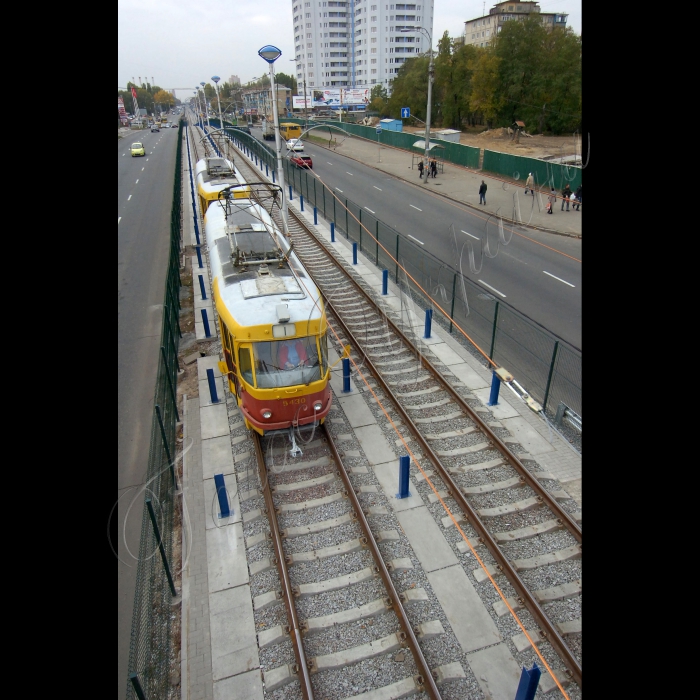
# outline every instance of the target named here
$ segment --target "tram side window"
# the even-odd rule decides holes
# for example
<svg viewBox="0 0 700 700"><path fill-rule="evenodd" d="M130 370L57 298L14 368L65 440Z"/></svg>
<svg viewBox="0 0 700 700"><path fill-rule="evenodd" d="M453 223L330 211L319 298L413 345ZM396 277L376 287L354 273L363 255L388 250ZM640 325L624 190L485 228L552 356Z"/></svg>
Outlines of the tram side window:
<svg viewBox="0 0 700 700"><path fill-rule="evenodd" d="M239 365L241 374L244 380L251 385L253 385L253 376L250 348L239 348Z"/></svg>

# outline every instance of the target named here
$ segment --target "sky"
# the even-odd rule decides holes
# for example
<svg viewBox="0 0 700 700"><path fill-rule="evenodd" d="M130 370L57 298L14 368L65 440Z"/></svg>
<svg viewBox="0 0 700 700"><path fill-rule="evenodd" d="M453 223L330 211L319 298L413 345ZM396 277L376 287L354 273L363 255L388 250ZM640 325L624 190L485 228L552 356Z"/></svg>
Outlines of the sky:
<svg viewBox="0 0 700 700"><path fill-rule="evenodd" d="M118 0L118 89L125 89L129 80L153 83L165 89L176 89L175 96L183 102L194 96L194 88L203 81L210 83L213 75L221 76L221 84L236 74L243 84L268 72L268 65L256 52L265 45L272 44L283 52L275 64L275 71L295 76L292 0L208 0L199 4L188 0ZM435 0L432 37L434 49L446 30L451 38L463 34L465 21L487 14L497 0ZM568 13L567 26L581 35L582 0L538 0L543 12Z"/></svg>

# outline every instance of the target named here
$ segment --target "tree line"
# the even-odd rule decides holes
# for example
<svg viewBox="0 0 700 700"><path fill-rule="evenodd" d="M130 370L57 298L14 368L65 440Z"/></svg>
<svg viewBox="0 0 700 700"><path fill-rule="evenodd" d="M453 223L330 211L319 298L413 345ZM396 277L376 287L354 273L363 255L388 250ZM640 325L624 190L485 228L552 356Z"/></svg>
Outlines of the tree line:
<svg viewBox="0 0 700 700"><path fill-rule="evenodd" d="M484 126L488 128L511 126L517 121L523 121L527 132L558 134L581 130L582 90L581 37L568 28L547 30L534 14L524 20L507 22L488 47L456 44L445 31L434 57L434 81L432 89L431 125L460 129L465 126ZM385 117L400 118L401 107L410 107L412 115L425 122L427 109L429 54L406 60L393 82L391 97L387 98L386 92L380 85L373 88L370 108Z"/></svg>

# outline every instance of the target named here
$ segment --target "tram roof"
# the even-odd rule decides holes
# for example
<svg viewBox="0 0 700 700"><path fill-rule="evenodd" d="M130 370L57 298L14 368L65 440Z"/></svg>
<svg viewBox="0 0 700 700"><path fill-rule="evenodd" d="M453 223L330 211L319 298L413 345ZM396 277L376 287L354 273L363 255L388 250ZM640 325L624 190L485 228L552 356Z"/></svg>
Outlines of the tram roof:
<svg viewBox="0 0 700 700"><path fill-rule="evenodd" d="M224 215L224 207L218 202L208 208L205 218L205 228L213 280L218 278L218 291L221 299L236 322L242 326L256 326L279 323L276 311L277 304L287 304L291 323L316 320L322 316L322 304L319 292L294 252L290 250L289 242L274 226L269 215L260 205L244 199L236 199L230 206L228 217ZM238 248L239 265L233 263Z"/></svg>

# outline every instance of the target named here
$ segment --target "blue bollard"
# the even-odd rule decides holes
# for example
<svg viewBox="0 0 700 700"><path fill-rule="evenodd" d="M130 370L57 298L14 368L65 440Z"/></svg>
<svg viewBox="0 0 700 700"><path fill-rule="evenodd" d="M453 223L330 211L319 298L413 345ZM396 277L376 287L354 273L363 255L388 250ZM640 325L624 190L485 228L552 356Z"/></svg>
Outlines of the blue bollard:
<svg viewBox="0 0 700 700"><path fill-rule="evenodd" d="M541 673L535 662L529 671L523 666L520 679L516 693L515 700L534 700L535 695L538 685Z"/></svg>
<svg viewBox="0 0 700 700"><path fill-rule="evenodd" d="M218 500L219 502L220 512L218 515L219 518L224 518L229 517L232 513L229 507L228 499L223 474L215 474L214 477Z"/></svg>
<svg viewBox="0 0 700 700"><path fill-rule="evenodd" d="M335 223L333 222L332 221L330 225L331 237L331 242L335 242Z"/></svg>
<svg viewBox="0 0 700 700"><path fill-rule="evenodd" d="M204 327L205 335L206 338L210 338L211 336L206 309L202 308L201 311L202 318Z"/></svg>
<svg viewBox="0 0 700 700"><path fill-rule="evenodd" d="M382 272L382 295L387 295L388 293L388 271L389 270L385 269Z"/></svg>
<svg viewBox="0 0 700 700"><path fill-rule="evenodd" d="M293 194L292 187L293 186L289 185L289 201L292 201L293 199Z"/></svg>
<svg viewBox="0 0 700 700"><path fill-rule="evenodd" d="M350 362L349 358L345 358L342 360L343 372L343 393L350 393L351 389L350 384Z"/></svg>
<svg viewBox="0 0 700 700"><path fill-rule="evenodd" d="M272 179L274 185L276 181L275 176L275 172L273 169L272 174Z"/></svg>
<svg viewBox="0 0 700 700"><path fill-rule="evenodd" d="M202 297L201 295L202 300L206 300L207 299L203 277L202 275L198 275L199 283Z"/></svg>
<svg viewBox="0 0 700 700"><path fill-rule="evenodd" d="M356 265L357 263L357 243L353 242L352 247L353 245L353 263L351 264Z"/></svg>
<svg viewBox="0 0 700 700"><path fill-rule="evenodd" d="M263 162L262 158L260 158L260 162L259 165L262 172L263 169Z"/></svg>
<svg viewBox="0 0 700 700"><path fill-rule="evenodd" d="M424 338L429 339L431 336L431 327L433 311L432 309L426 309L425 324L425 329Z"/></svg>
<svg viewBox="0 0 700 700"><path fill-rule="evenodd" d="M219 403L219 399L217 394L215 381L213 369L207 369L206 371L209 388L210 392L211 402L214 404Z"/></svg>
<svg viewBox="0 0 700 700"><path fill-rule="evenodd" d="M194 223L196 242L198 246L201 245L200 237L199 233L196 207L195 206L194 201L193 201Z"/></svg>
<svg viewBox="0 0 700 700"><path fill-rule="evenodd" d="M258 159L256 154L254 157L255 159L255 163L257 167L258 164Z"/></svg>
<svg viewBox="0 0 700 700"><path fill-rule="evenodd" d="M314 216L314 225L317 225L318 221L317 214L317 207L315 207L313 208Z"/></svg>
<svg viewBox="0 0 700 700"><path fill-rule="evenodd" d="M497 371L493 371L492 378L492 382L490 394L489 401L487 405L492 406L498 405L498 400L501 381L496 372Z"/></svg>
<svg viewBox="0 0 700 700"><path fill-rule="evenodd" d="M304 200L303 195L300 195L300 204L301 210L303 213L304 209Z"/></svg>
<svg viewBox="0 0 700 700"><path fill-rule="evenodd" d="M269 176L269 168L267 163L265 163L265 166L266 176L270 177Z"/></svg>
<svg viewBox="0 0 700 700"><path fill-rule="evenodd" d="M410 458L408 455L399 457L399 493L396 494L396 498L401 499L411 496L409 489L409 480Z"/></svg>
<svg viewBox="0 0 700 700"><path fill-rule="evenodd" d="M203 268L203 263L201 255L201 246L198 244L196 247L197 256L198 262L198 266L200 269Z"/></svg>

